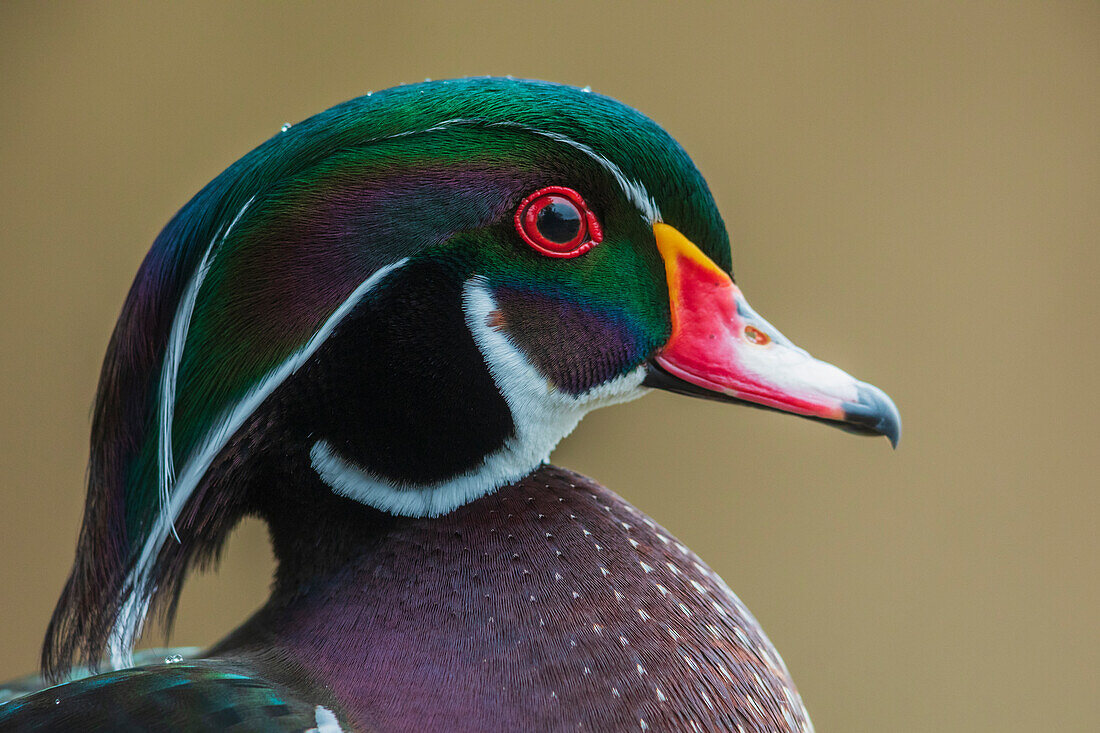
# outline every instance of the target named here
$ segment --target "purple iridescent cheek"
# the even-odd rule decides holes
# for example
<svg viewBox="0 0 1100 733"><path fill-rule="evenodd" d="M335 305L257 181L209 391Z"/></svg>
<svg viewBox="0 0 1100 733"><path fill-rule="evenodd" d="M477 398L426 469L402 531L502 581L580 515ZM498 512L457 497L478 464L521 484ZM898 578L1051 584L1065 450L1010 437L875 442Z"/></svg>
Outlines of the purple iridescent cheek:
<svg viewBox="0 0 1100 733"><path fill-rule="evenodd" d="M586 306L568 297L509 287L499 287L493 291L500 311L495 325L505 330L536 368L558 388L570 394L577 395L627 372L639 364L645 355L646 340L635 320L628 314L617 308Z"/></svg>

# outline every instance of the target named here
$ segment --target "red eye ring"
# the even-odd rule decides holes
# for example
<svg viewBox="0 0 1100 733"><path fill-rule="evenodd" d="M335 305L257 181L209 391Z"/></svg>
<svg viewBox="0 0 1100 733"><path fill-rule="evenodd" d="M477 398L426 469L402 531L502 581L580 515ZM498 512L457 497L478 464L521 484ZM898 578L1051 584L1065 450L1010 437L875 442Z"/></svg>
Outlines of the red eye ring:
<svg viewBox="0 0 1100 733"><path fill-rule="evenodd" d="M557 258L572 258L583 254L602 241L602 230L596 217L588 208L580 194L572 189L560 186L550 186L538 190L523 199L516 211L514 218L515 228L523 240L534 249L544 255ZM577 231L565 241L556 241L540 230L540 223L547 224L539 214L564 212L568 214L572 208L577 220ZM562 223L560 218L551 224L558 225Z"/></svg>

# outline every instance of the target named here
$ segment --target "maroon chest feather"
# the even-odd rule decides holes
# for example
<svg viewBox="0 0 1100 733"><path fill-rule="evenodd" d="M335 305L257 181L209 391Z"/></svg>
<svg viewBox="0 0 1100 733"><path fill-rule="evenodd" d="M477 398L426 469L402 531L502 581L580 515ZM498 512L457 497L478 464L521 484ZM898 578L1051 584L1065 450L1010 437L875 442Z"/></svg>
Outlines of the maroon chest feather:
<svg viewBox="0 0 1100 733"><path fill-rule="evenodd" d="M330 690L355 724L365 730L408 731L439 730L686 730L798 731L810 729L797 693L779 657L753 617L714 572L661 527L613 493L580 475L547 465L522 481L439 518L401 521L322 586L309 589L264 622L283 655L299 662L314 680Z"/></svg>

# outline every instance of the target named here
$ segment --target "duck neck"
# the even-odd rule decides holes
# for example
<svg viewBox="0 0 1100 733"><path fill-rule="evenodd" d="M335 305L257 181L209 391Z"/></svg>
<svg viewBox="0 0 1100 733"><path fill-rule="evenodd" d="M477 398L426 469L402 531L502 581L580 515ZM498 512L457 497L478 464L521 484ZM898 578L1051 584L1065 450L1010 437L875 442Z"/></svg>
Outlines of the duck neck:
<svg viewBox="0 0 1100 733"><path fill-rule="evenodd" d="M277 565L270 604L284 606L321 600L317 594L325 587L326 593L338 591L340 585L333 585L333 580L368 565L387 542L387 538L395 528L414 520L395 516L333 493L311 474L308 481L263 510L261 515L268 525Z"/></svg>

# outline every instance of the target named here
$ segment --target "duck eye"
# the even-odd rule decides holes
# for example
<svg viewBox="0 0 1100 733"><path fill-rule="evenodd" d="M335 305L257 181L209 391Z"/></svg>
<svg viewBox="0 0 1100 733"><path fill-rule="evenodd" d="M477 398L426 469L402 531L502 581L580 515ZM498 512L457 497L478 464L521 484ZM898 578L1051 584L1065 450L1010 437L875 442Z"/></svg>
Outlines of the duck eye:
<svg viewBox="0 0 1100 733"><path fill-rule="evenodd" d="M535 225L540 235L549 241L560 244L565 244L574 240L580 232L583 223L580 210L569 200L552 195L546 197L547 203L539 208L535 216Z"/></svg>
<svg viewBox="0 0 1100 733"><path fill-rule="evenodd" d="M544 255L561 258L576 257L586 252L602 240L602 232L598 222L578 192L570 188L555 186L541 189L523 199L515 214L515 228L527 244Z"/></svg>

